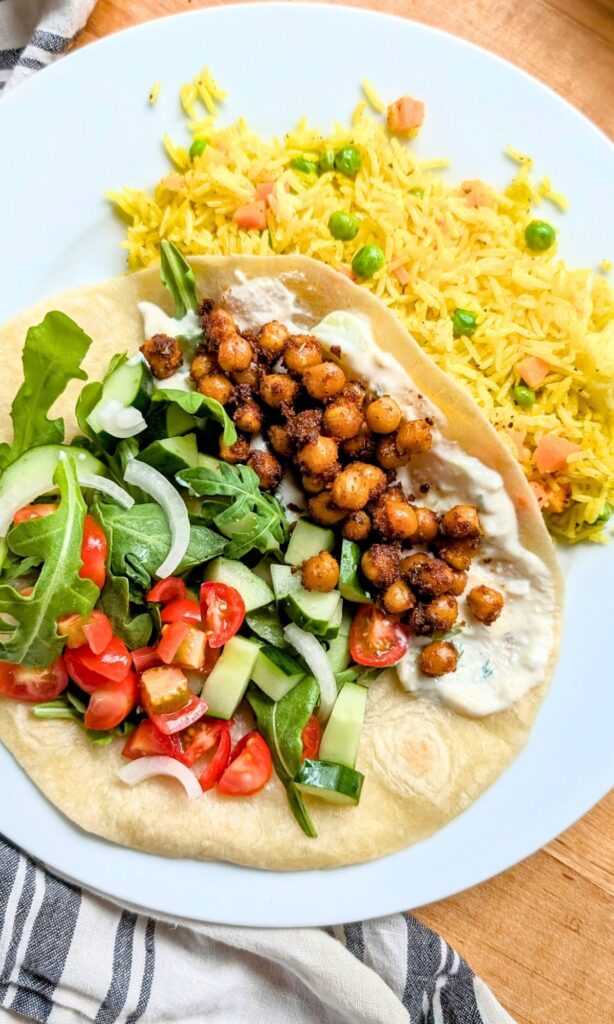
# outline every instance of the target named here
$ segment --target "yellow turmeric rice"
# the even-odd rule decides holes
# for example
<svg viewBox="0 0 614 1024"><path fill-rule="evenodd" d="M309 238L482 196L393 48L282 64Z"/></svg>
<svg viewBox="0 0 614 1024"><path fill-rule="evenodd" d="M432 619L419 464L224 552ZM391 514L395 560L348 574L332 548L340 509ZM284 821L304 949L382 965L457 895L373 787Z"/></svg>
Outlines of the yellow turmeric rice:
<svg viewBox="0 0 614 1024"><path fill-rule="evenodd" d="M191 152L163 138L173 167L152 192L130 188L109 195L129 224L125 242L130 270L144 267L158 258L161 239L170 238L185 254L305 253L349 274L353 256L364 244L378 244L385 254L385 266L364 284L390 307L430 356L470 392L524 468L554 534L571 541L605 538L604 525L614 504L614 292L604 277L587 269L570 269L557 257L556 244L539 254L528 249L524 233L535 205L546 199L565 207L547 179L534 186L529 158L509 150L519 169L504 193L476 180L450 186L437 173L446 160L418 161L407 142L390 135L382 118L383 104L369 81L362 85L375 114L367 113L367 102L360 103L349 126L337 126L325 138L303 120L282 139L264 140L242 120L221 129L216 122L217 107L224 96L207 69L180 90L195 146ZM308 173L290 165L298 157L317 165L323 152L356 146L363 160L355 178L332 170ZM260 203L267 221L265 230L244 230L232 219L239 208L258 201L256 186L265 183L270 192ZM572 443L562 469L540 473L539 444L555 436ZM527 386L517 366L529 356L541 360L545 378L532 389L529 408L518 403L518 386ZM357 236L349 242L333 239L328 226L331 214L339 210L353 213L361 221ZM454 335L452 316L457 309L472 312L477 324L472 334Z"/></svg>

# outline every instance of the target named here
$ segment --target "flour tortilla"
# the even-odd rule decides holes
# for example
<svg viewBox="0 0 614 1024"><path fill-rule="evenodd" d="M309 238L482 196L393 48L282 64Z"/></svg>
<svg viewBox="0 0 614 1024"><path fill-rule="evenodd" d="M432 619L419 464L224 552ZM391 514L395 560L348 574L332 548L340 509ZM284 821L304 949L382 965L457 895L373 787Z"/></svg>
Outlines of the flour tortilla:
<svg viewBox="0 0 614 1024"><path fill-rule="evenodd" d="M92 745L77 724L64 721L38 721L25 704L0 699L0 739L48 798L80 827L121 844L168 856L219 859L270 869L319 868L359 862L383 856L429 836L470 805L500 774L526 743L556 659L560 623L556 622L548 669L521 701L508 710L477 720L403 691L391 672L371 686L357 768L367 775L359 807L337 809L318 800L308 800L320 837L307 839L290 813L281 784L274 777L261 794L247 800L224 798L213 791L190 803L175 782L156 778L131 789L117 779L116 770L122 765L121 742L102 748ZM407 370L418 388L441 408L448 421L447 435L502 476L517 510L522 543L541 558L559 595L560 579L553 547L525 476L469 396L440 370L377 299L329 268L304 257L199 257L192 261L200 295L223 301L225 289L237 282L237 274L274 279L295 293L305 330L334 310L347 309L368 317L380 348L389 351ZM93 380L102 376L113 353L126 349L135 353L144 337L137 301L147 299L170 311L170 298L160 283L157 267L151 269L71 292L38 304L0 329L0 437L11 437L8 410L21 380L20 354L27 329L54 308L68 313L94 340L84 366ZM52 412L64 414L69 437L76 429L74 410L80 384L71 387ZM255 327L267 319L265 309L254 312Z"/></svg>

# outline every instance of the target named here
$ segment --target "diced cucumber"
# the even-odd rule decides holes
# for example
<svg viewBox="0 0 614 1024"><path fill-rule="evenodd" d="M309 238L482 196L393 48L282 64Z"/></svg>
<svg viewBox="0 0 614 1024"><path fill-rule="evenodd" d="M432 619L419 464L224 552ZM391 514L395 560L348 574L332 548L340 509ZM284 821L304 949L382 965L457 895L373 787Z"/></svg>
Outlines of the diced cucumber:
<svg viewBox="0 0 614 1024"><path fill-rule="evenodd" d="M322 760L315 761L307 759L302 764L294 781L297 788L303 793L319 797L330 803L348 806L358 805L364 780L364 775L354 769Z"/></svg>
<svg viewBox="0 0 614 1024"><path fill-rule="evenodd" d="M330 641L334 640L337 636L341 627L343 611L343 601L340 599L337 604L336 608L326 629L319 635L322 639Z"/></svg>
<svg viewBox="0 0 614 1024"><path fill-rule="evenodd" d="M271 565L271 575L275 599L281 604L287 597L291 590L296 590L301 588L300 575L292 573L292 569L288 566L275 563Z"/></svg>
<svg viewBox="0 0 614 1024"><path fill-rule="evenodd" d="M103 383L101 398L87 418L88 423L95 434L106 434L98 417L100 410L110 401L115 401L125 408L132 406L142 412L148 408L152 391L152 376L146 361L140 358L135 358L122 363L113 371Z"/></svg>
<svg viewBox="0 0 614 1024"><path fill-rule="evenodd" d="M266 582L268 586L272 588L271 561L266 555L254 566L252 570L255 574Z"/></svg>
<svg viewBox="0 0 614 1024"><path fill-rule="evenodd" d="M142 435L148 443L185 434L195 429L196 425L196 418L183 410L178 404L172 403L159 403L153 406L147 417L147 431Z"/></svg>
<svg viewBox="0 0 614 1024"><path fill-rule="evenodd" d="M203 453L199 453L197 467L215 471L219 468L220 461L212 456Z"/></svg>
<svg viewBox="0 0 614 1024"><path fill-rule="evenodd" d="M219 658L207 679L201 695L208 705L208 714L214 717L225 719L231 718L245 694L260 647L255 642L236 635L227 642Z"/></svg>
<svg viewBox="0 0 614 1024"><path fill-rule="evenodd" d="M360 560L362 552L357 543L343 539L341 552L340 565L339 589L343 598L354 603L370 603L372 599L362 585L359 575Z"/></svg>
<svg viewBox="0 0 614 1024"><path fill-rule="evenodd" d="M270 645L266 645L261 648L252 671L252 679L273 701L280 701L305 675L305 670L298 661L285 651Z"/></svg>
<svg viewBox="0 0 614 1024"><path fill-rule="evenodd" d="M339 591L325 592L309 591L302 587L299 573L293 573L291 567L273 564L271 570L276 600L294 622L305 630L325 639L334 637L338 632L341 621L341 612L339 608L341 601Z"/></svg>
<svg viewBox="0 0 614 1024"><path fill-rule="evenodd" d="M330 551L334 548L335 536L333 530L318 526L305 519L299 519L296 524L292 533L285 556L285 562L289 565L298 566L311 557L323 551Z"/></svg>
<svg viewBox="0 0 614 1024"><path fill-rule="evenodd" d="M352 620L352 616L347 607L342 607L342 619L336 636L332 639L327 653L334 673L338 673L343 671L347 668L351 661L349 646L349 636Z"/></svg>
<svg viewBox="0 0 614 1024"><path fill-rule="evenodd" d="M321 759L344 765L349 768L354 768L358 751L360 737L365 715L368 689L353 682L347 682L342 688L337 698L322 737L319 754Z"/></svg>
<svg viewBox="0 0 614 1024"><path fill-rule="evenodd" d="M197 448L197 441L196 434L190 433L185 435L155 441L143 450L139 456L140 460L157 469L166 476L171 477L183 470L197 467L199 455Z"/></svg>
<svg viewBox="0 0 614 1024"><path fill-rule="evenodd" d="M268 604L274 599L274 593L264 580L239 561L218 557L207 565L204 574L204 579L209 582L220 582L234 587L241 594L247 612Z"/></svg>

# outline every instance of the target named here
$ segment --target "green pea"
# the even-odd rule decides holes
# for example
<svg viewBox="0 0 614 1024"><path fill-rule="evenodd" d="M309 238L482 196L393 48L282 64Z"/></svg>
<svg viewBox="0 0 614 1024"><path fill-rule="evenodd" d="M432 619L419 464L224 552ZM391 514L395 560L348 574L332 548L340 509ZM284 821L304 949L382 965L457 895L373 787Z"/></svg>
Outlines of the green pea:
<svg viewBox="0 0 614 1024"><path fill-rule="evenodd" d="M319 157L318 165L320 173L324 173L332 171L334 169L335 161L335 152L331 149L327 149L322 152Z"/></svg>
<svg viewBox="0 0 614 1024"><path fill-rule="evenodd" d="M335 155L335 168L341 173L349 177L355 177L360 169L362 161L361 153L355 147L349 146L338 150Z"/></svg>
<svg viewBox="0 0 614 1024"><path fill-rule="evenodd" d="M201 138L196 138L192 143L190 147L189 154L191 159L193 160L202 154L208 145L208 140Z"/></svg>
<svg viewBox="0 0 614 1024"><path fill-rule="evenodd" d="M556 233L552 225L544 221L534 220L527 225L524 233L526 243L529 249L535 252L543 252L547 250L555 243Z"/></svg>
<svg viewBox="0 0 614 1024"><path fill-rule="evenodd" d="M524 385L519 385L513 388L513 397L516 404L523 408L530 408L535 403L536 395L534 390Z"/></svg>
<svg viewBox="0 0 614 1024"><path fill-rule="evenodd" d="M358 250L352 261L352 270L356 278L364 280L371 278L384 266L385 258L383 250L377 245L373 244L369 244Z"/></svg>
<svg viewBox="0 0 614 1024"><path fill-rule="evenodd" d="M607 502L605 502L601 513L595 521L595 524L606 524L614 512L614 510L611 505Z"/></svg>
<svg viewBox="0 0 614 1024"><path fill-rule="evenodd" d="M452 315L453 333L454 337L466 336L470 336L475 332L477 325L477 318L473 313L467 310L456 308Z"/></svg>
<svg viewBox="0 0 614 1024"><path fill-rule="evenodd" d="M293 169L301 173L312 175L316 175L318 170L317 165L306 157L300 156L291 160L290 165Z"/></svg>
<svg viewBox="0 0 614 1024"><path fill-rule="evenodd" d="M360 223L357 217L349 213L342 211L336 211L331 216L329 220L328 225L331 235L337 240L349 241L354 239L358 233L360 228Z"/></svg>
<svg viewBox="0 0 614 1024"><path fill-rule="evenodd" d="M424 189L420 188L409 189L409 194L415 196L419 198L424 198Z"/></svg>

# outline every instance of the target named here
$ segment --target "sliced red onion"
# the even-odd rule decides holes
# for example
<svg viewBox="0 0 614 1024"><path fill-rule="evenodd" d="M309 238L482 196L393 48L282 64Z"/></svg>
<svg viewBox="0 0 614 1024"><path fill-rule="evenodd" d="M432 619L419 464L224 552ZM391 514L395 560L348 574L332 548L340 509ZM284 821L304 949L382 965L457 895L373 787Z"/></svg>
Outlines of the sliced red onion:
<svg viewBox="0 0 614 1024"><path fill-rule="evenodd" d="M96 412L97 422L104 431L114 437L123 439L132 437L146 429L147 424L141 412L132 406L126 407L116 399L109 399L100 406Z"/></svg>
<svg viewBox="0 0 614 1024"><path fill-rule="evenodd" d="M118 770L117 775L122 781L131 786L137 785L141 782L154 776L162 775L174 778L183 786L190 800L198 799L203 793L198 779L188 767L172 757L164 756L147 756L132 761Z"/></svg>
<svg viewBox="0 0 614 1024"><path fill-rule="evenodd" d="M287 640L307 664L320 687L320 704L317 717L324 723L328 720L337 696L337 688L334 674L326 653L321 645L315 637L292 623L284 627L284 633Z"/></svg>
<svg viewBox="0 0 614 1024"><path fill-rule="evenodd" d="M171 545L166 558L156 571L158 578L166 578L174 573L185 556L190 541L190 525L187 508L178 491L159 471L137 459L133 459L127 465L124 476L127 483L139 487L156 501L165 512L171 532Z"/></svg>

